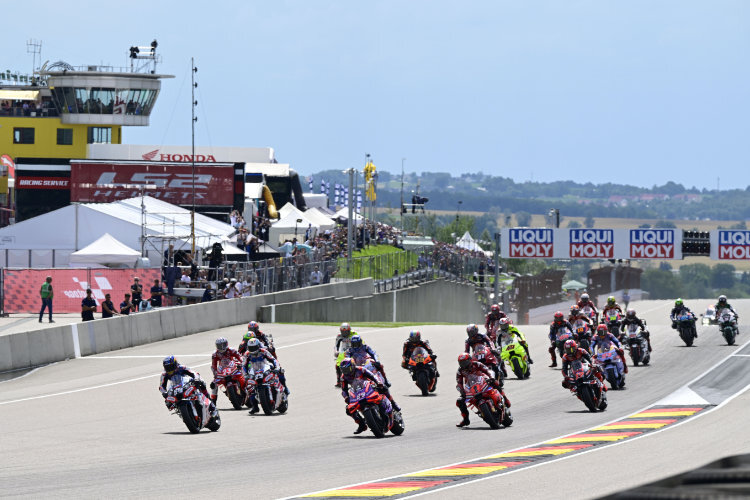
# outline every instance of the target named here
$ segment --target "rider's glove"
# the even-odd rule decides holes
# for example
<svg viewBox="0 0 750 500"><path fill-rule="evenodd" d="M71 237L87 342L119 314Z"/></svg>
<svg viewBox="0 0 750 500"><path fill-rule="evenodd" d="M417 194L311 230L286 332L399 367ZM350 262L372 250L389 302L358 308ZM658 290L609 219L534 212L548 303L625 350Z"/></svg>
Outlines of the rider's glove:
<svg viewBox="0 0 750 500"><path fill-rule="evenodd" d="M387 390L385 386L381 384L377 386L378 392L384 393Z"/></svg>
<svg viewBox="0 0 750 500"><path fill-rule="evenodd" d="M168 397L167 393L161 393L164 399L166 400L167 396Z"/></svg>
<svg viewBox="0 0 750 500"><path fill-rule="evenodd" d="M210 384L210 388L213 390L216 389L216 384L213 380Z"/></svg>
<svg viewBox="0 0 750 500"><path fill-rule="evenodd" d="M433 360L437 359L437 355L435 354L431 354L431 356Z"/></svg>

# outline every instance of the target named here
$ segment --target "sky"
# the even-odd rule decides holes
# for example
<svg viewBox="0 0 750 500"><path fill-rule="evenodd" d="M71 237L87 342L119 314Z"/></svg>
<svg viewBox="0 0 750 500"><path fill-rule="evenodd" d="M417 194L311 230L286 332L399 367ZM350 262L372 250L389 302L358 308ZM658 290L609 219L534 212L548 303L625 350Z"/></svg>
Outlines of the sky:
<svg viewBox="0 0 750 500"><path fill-rule="evenodd" d="M190 57L198 68L196 144L206 146L273 147L279 162L288 163L302 175L327 169L362 168L368 153L381 171L400 172L403 157L406 172L482 173L527 181L571 180L596 183L613 182L649 187L672 181L700 188L743 188L750 185L750 149L748 140L750 107L750 2L743 0L634 0L620 1L580 0L448 1L438 0L318 1L304 0L69 2L37 0L31 12L25 2L3 2L3 31L1 68L29 73L33 64L25 42L31 38L42 41L42 60L63 60L75 66L87 64L128 65L128 46L149 44L155 37L162 59L158 72L176 76L164 81L149 127L129 127L123 131L123 143L163 145L190 145Z"/></svg>

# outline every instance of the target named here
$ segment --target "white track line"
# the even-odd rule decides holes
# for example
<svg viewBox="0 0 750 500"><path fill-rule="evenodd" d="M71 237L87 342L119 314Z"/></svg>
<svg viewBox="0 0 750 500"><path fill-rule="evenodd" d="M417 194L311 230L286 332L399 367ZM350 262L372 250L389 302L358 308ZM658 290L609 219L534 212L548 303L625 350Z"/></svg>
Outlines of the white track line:
<svg viewBox="0 0 750 500"><path fill-rule="evenodd" d="M574 453L554 459L541 461L540 463L509 470L468 481L464 481L454 485L441 487L407 496L399 497L404 499L417 497L440 492L445 490L499 477L567 459L613 446L628 443L638 439L650 436L676 427L703 415L715 411L750 389L750 384L715 407L700 411L697 415L684 418L679 422L654 431L648 432L639 436L608 444L597 445L586 451ZM494 452L483 456L454 463L411 472L407 472L396 475L343 486L334 487L316 491L298 494L280 499L287 500L325 492L332 490L337 490L399 478L412 474L469 463L474 461L486 459L492 456L511 452L519 448L515 447L504 451ZM529 448L545 444L549 441L563 438L572 434L578 434L589 431L594 427L588 428L554 437L522 447ZM686 384L678 389L679 390L688 386L706 375L734 355L733 353L727 356ZM625 419L632 415L650 408L657 403L654 403L629 414L595 426L600 427ZM750 343L750 340L734 351L738 352Z"/></svg>
<svg viewBox="0 0 750 500"><path fill-rule="evenodd" d="M159 377L162 373L158 373L116 382L66 391L55 393L36 396L1 402L0 406L28 401L60 396L118 385L142 380L153 377ZM326 337L317 339L300 342L293 344L278 347L278 349L284 349L317 342L334 340L336 337ZM203 363L192 366L196 367L201 367L210 365L212 363ZM110 357L100 357L104 359L111 358L124 358L127 356L114 356ZM366 333L373 333L382 330L393 330L389 328L370 331ZM146 356L130 356L133 357L148 357ZM205 356L203 355L192 355L195 356ZM78 358L82 360L87 358Z"/></svg>

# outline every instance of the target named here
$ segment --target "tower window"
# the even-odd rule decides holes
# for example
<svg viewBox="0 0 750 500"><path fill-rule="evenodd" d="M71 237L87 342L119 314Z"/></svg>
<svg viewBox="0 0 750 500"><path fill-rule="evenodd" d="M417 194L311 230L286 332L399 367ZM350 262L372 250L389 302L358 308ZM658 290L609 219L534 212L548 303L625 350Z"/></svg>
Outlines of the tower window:
<svg viewBox="0 0 750 500"><path fill-rule="evenodd" d="M22 128L14 128L14 133L13 140L14 144L34 144L35 134L35 128Z"/></svg>
<svg viewBox="0 0 750 500"><path fill-rule="evenodd" d="M111 143L111 128L107 127L88 127L88 143L107 143L107 144Z"/></svg>
<svg viewBox="0 0 750 500"><path fill-rule="evenodd" d="M73 129L69 129L57 128L57 145L73 145Z"/></svg>

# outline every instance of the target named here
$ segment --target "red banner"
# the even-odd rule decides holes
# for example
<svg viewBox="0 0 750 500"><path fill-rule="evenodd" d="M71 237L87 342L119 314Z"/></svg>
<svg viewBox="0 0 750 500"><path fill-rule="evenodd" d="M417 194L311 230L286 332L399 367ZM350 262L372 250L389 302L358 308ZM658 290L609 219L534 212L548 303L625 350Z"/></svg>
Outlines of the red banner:
<svg viewBox="0 0 750 500"><path fill-rule="evenodd" d="M83 269L4 270L4 303L5 313L36 313L41 309L40 289L47 276L52 276L53 298L53 312L68 313L81 312L81 301L86 295L86 289L91 288L98 307L109 292L117 310L126 293L130 293L130 286L133 282L133 278L138 277L143 288L143 297L148 298L155 279L160 279L160 269Z"/></svg>
<svg viewBox="0 0 750 500"><path fill-rule="evenodd" d="M135 197L141 195L140 185L151 186L144 192L149 196L175 204L191 204L193 199L193 170L191 165L158 164L154 163L128 164L107 162L95 163L90 162L80 163L73 161L71 165L71 202L108 202ZM233 206L234 165L204 166L195 166L195 205L208 205Z"/></svg>

